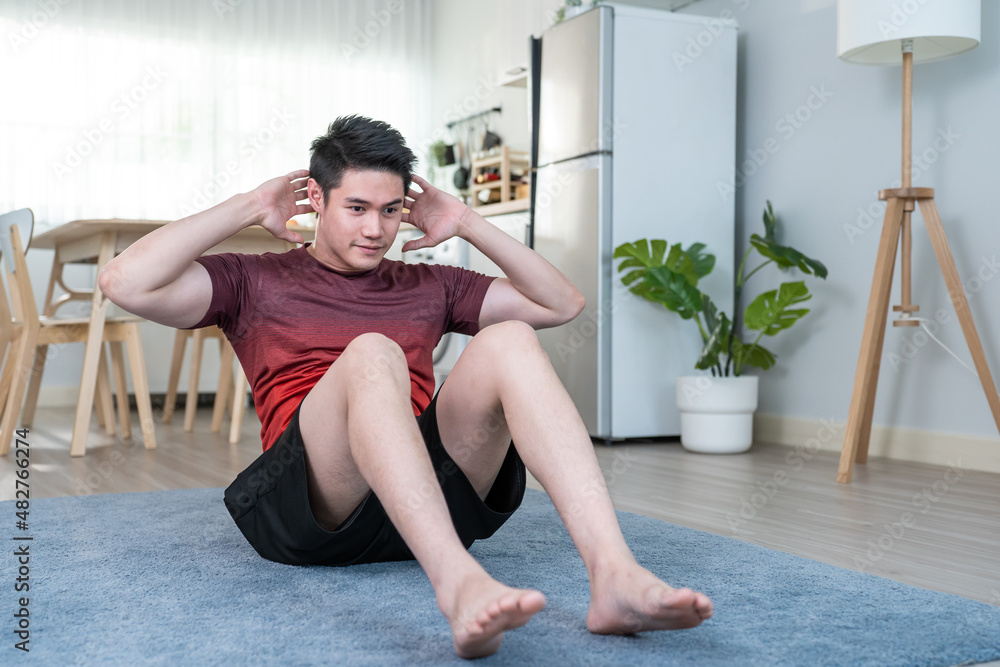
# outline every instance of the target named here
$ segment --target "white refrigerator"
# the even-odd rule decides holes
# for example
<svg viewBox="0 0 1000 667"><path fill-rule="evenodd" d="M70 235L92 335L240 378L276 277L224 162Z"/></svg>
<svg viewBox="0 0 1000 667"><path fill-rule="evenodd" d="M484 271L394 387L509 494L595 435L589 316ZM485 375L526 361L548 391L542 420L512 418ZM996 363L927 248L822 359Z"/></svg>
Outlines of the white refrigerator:
<svg viewBox="0 0 1000 667"><path fill-rule="evenodd" d="M703 242L716 257L715 270L699 284L732 317L734 259L734 199L721 185L730 183L735 161L737 37L735 23L630 6L603 5L549 28L533 49L532 73L535 173L532 231L534 248L572 280L588 299L585 311L570 324L538 332L543 344L581 414L591 436L607 440L679 435L680 420L675 401L675 379L693 373L702 342L695 324L633 294L622 286L611 255L617 245L642 239L666 239L670 244Z"/></svg>

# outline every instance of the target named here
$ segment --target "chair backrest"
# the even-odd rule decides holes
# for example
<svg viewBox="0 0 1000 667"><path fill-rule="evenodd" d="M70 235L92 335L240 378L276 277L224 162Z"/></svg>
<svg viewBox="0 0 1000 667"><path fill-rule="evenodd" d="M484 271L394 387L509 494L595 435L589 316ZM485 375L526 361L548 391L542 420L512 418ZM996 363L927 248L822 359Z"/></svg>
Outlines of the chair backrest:
<svg viewBox="0 0 1000 667"><path fill-rule="evenodd" d="M0 215L0 259L6 268L10 293L10 304L0 293L0 315L6 324L11 318L15 321L38 322L38 313L28 273L24 252L30 243L33 232L33 212L26 208Z"/></svg>
<svg viewBox="0 0 1000 667"><path fill-rule="evenodd" d="M13 249L10 242L12 228L17 227L22 247L22 252L27 252L33 233L33 212L28 207L0 215L0 253L9 258L13 257Z"/></svg>

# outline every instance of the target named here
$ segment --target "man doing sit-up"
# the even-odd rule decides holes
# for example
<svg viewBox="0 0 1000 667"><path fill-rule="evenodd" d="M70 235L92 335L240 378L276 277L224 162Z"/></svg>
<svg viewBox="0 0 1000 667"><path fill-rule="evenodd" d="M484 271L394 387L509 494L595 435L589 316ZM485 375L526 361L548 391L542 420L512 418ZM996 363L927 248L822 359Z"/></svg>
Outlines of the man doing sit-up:
<svg viewBox="0 0 1000 667"><path fill-rule="evenodd" d="M384 122L353 116L339 118L312 145L310 168L275 178L209 209L167 225L139 240L101 270L99 288L123 309L173 328L222 327L251 383L262 428L263 454L226 489L225 502L242 533L262 557L287 564L336 566L416 558L430 580L440 609L449 621L458 655L471 658L495 653L505 631L522 626L546 604L542 592L509 587L493 579L466 550L475 540L490 537L521 504L527 469L545 487L586 565L592 594L586 624L591 633L616 634L694 627L712 615L712 604L704 594L672 588L637 563L624 540L585 426L533 331L568 323L584 309L584 297L565 276L532 250L489 223L457 199L411 173L416 159L398 132ZM496 279L456 267L405 263L382 259L404 221L424 234L402 246L405 252L461 237L493 261L507 277ZM292 215L318 213L315 242L278 255L202 254L246 227L261 225L279 239L301 244L302 238L285 227ZM473 336L435 397L431 351L449 330Z"/></svg>

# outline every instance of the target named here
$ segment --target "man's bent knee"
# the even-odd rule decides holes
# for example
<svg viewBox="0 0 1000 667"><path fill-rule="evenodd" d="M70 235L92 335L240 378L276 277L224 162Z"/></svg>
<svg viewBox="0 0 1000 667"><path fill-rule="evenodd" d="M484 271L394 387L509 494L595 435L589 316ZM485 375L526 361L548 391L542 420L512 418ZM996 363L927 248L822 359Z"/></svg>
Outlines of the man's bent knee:
<svg viewBox="0 0 1000 667"><path fill-rule="evenodd" d="M488 326L480 331L475 338L495 342L522 343L532 345L538 345L538 337L536 331L528 324L519 320L509 320Z"/></svg>
<svg viewBox="0 0 1000 667"><path fill-rule="evenodd" d="M531 326L524 322L517 320L511 320L488 326L480 331L473 340L478 341L479 345L485 345L495 349L498 355L496 358L503 358L510 354L518 357L529 351L543 351L536 332Z"/></svg>
<svg viewBox="0 0 1000 667"><path fill-rule="evenodd" d="M408 373L405 354L397 343L384 335L376 333L365 333L352 340L345 349L338 362L343 361L352 368L350 369L352 376L358 379L366 379L370 380L388 374Z"/></svg>

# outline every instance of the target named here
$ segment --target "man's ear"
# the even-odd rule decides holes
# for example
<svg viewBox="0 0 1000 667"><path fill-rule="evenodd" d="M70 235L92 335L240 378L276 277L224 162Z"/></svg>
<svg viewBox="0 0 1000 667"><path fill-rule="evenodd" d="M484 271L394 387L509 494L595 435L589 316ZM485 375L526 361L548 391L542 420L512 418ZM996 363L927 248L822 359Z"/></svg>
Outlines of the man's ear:
<svg viewBox="0 0 1000 667"><path fill-rule="evenodd" d="M324 205L324 198L322 189L318 183L312 177L307 182L307 194L309 203L311 204L315 212L319 213Z"/></svg>

